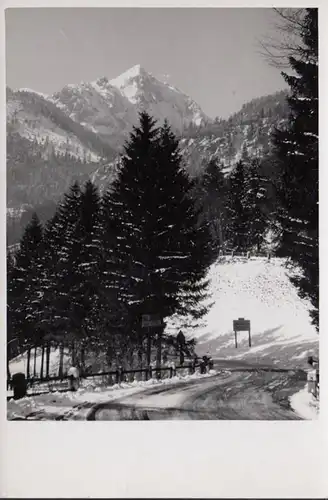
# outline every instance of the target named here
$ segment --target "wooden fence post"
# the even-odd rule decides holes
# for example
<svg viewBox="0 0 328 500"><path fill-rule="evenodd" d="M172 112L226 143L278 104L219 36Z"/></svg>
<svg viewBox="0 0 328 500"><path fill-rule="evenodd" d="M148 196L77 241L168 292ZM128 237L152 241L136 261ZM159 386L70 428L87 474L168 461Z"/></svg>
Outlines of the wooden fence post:
<svg viewBox="0 0 328 500"><path fill-rule="evenodd" d="M174 377L173 376L173 368L174 367L170 366L170 378Z"/></svg>
<svg viewBox="0 0 328 500"><path fill-rule="evenodd" d="M44 374L44 364L45 350L45 346L43 342L42 344L41 360L40 373L40 379L43 380Z"/></svg>
<svg viewBox="0 0 328 500"><path fill-rule="evenodd" d="M149 365L149 378L152 379L153 377L152 371L152 367L153 366Z"/></svg>

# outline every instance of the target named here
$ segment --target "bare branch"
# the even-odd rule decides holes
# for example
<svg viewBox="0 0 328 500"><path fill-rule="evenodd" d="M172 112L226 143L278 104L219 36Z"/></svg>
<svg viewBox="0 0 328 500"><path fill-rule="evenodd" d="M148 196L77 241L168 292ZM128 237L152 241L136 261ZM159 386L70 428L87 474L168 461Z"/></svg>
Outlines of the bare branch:
<svg viewBox="0 0 328 500"><path fill-rule="evenodd" d="M276 20L272 26L275 33L274 35L268 36L262 40L258 40L258 44L260 48L259 52L267 61L270 65L282 69L286 69L290 66L289 61L289 57L294 57L304 53L304 49L300 35L304 27L304 21L305 9L301 8L297 9L289 8L274 8L273 10L276 14Z"/></svg>

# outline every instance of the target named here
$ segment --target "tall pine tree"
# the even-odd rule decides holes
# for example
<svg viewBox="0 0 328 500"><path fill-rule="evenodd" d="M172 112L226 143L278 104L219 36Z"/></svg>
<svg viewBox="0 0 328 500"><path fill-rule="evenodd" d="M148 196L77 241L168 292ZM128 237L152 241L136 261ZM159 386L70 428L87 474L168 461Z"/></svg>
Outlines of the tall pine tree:
<svg viewBox="0 0 328 500"><path fill-rule="evenodd" d="M288 125L286 129L278 131L275 136L275 146L279 169L279 178L277 188L280 205L279 218L282 229L281 246L280 250L283 255L290 256L295 263L302 268L303 275L293 280L297 287L301 296L309 298L313 307L312 317L314 323L318 329L319 314L318 221L318 10L314 8L308 8L300 30L303 46L299 47L298 56L288 58L294 73L293 75L282 74L290 87L290 96L288 100L290 108L290 115Z"/></svg>
<svg viewBox="0 0 328 500"><path fill-rule="evenodd" d="M135 128L125 148L125 154L122 159L122 167L112 187L112 191L107 200L107 211L111 221L111 229L114 240L116 276L120 299L128 305L131 319L137 336L142 337L140 326L141 314L158 313L164 318L178 312L196 317L203 314L205 310L201 302L207 285L204 279L209 261L209 235L206 229L197 227L198 213L195 208L191 195L192 184L182 167L182 160L177 140L166 123L161 130L155 129L155 123L147 113L140 113L140 127Z"/></svg>
<svg viewBox="0 0 328 500"><path fill-rule="evenodd" d="M227 188L222 168L218 163L216 159L212 158L207 165L201 178L201 182L204 193L202 197L203 209L204 217L208 224L212 238L214 250L224 246L225 238L226 213L225 206L225 200Z"/></svg>
<svg viewBox="0 0 328 500"><path fill-rule="evenodd" d="M11 333L11 337L16 338L21 349L38 345L42 342L43 336L42 321L43 309L42 305L43 299L44 267L44 252L43 229L36 214L33 214L31 221L26 227L20 242L19 248L16 252L14 262L11 263L7 277L10 282L8 288L8 323Z"/></svg>
<svg viewBox="0 0 328 500"><path fill-rule="evenodd" d="M246 177L247 175L244 163L240 160L234 168L231 173L228 180L227 207L226 205L228 221L227 230L228 241L231 247L237 250L243 250L244 251L249 249L249 213L245 205L245 197Z"/></svg>
<svg viewBox="0 0 328 500"><path fill-rule="evenodd" d="M266 190L263 182L260 176L258 159L250 160L246 171L245 188L245 192L243 201L244 205L244 210L248 215L247 234L248 250L253 248L258 252L259 252L264 241L266 231L268 227L268 220L264 210L266 201Z"/></svg>

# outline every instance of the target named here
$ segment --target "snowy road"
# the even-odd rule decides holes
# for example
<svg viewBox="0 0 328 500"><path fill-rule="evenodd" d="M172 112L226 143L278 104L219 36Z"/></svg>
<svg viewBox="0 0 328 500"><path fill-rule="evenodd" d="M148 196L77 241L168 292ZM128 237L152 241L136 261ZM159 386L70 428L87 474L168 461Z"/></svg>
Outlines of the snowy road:
<svg viewBox="0 0 328 500"><path fill-rule="evenodd" d="M104 420L266 420L299 420L301 413L296 414L290 406L291 396L299 394L304 388L306 377L305 372L296 370L281 370L263 365L252 365L244 361L216 359L214 363L215 372L202 376L196 374L182 378L165 379L161 382L154 380L141 385L126 384L126 387L108 388L99 391L87 389L80 390L76 393L54 393L8 402L7 415L10 420Z"/></svg>
<svg viewBox="0 0 328 500"><path fill-rule="evenodd" d="M242 371L238 368L233 368L239 371L219 375L204 379L182 382L173 386L167 385L153 388L111 402L94 405L90 410L86 420L210 420L297 420L301 418L295 414L290 407L288 401L289 396L305 385L296 374L256 371Z"/></svg>

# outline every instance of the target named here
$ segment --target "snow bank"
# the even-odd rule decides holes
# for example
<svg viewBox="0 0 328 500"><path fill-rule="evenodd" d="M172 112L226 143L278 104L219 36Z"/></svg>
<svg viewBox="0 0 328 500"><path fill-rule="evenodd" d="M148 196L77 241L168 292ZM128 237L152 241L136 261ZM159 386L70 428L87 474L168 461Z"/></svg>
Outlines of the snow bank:
<svg viewBox="0 0 328 500"><path fill-rule="evenodd" d="M209 272L211 299L214 304L205 318L202 325L193 329L184 329L185 334L197 339L197 353L202 354L208 353L215 358L247 359L259 362L272 363L279 366L298 367L305 367L308 354L318 354L318 335L310 320L309 311L309 303L298 296L296 288L290 282L284 260L275 258L269 261L264 258L253 258L249 259L236 257L222 259L213 265ZM252 348L248 347L248 332L238 332L238 349L235 348L234 336L232 326L233 320L242 317L251 321ZM176 318L168 322L167 331L176 334L182 324L182 319Z"/></svg>
<svg viewBox="0 0 328 500"><path fill-rule="evenodd" d="M307 385L305 388L290 397L290 404L293 409L298 415L304 419L309 420L313 420L318 418L319 414L319 402L312 394L308 392Z"/></svg>

